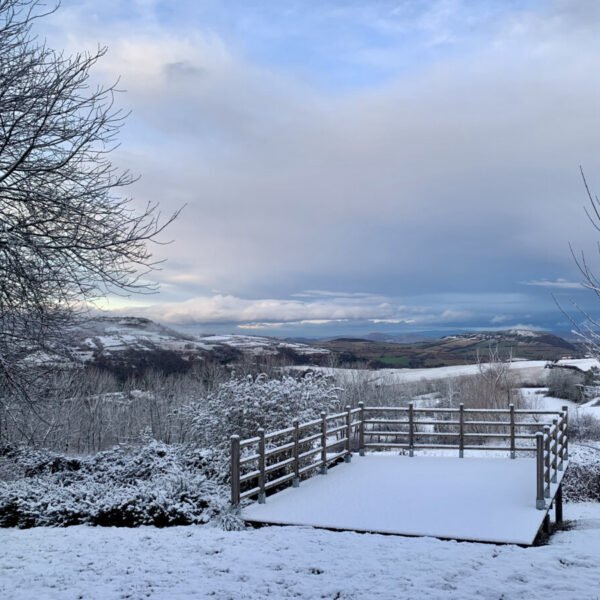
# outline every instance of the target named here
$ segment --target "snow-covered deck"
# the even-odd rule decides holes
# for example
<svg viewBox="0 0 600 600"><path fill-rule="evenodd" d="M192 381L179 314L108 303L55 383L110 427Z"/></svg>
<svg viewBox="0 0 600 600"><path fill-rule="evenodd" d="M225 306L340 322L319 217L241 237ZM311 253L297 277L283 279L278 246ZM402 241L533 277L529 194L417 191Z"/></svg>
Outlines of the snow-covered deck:
<svg viewBox="0 0 600 600"><path fill-rule="evenodd" d="M301 525L335 529L503 543L532 544L546 514L545 510L536 510L536 461L531 458L491 458L407 457L381 453L353 457L351 463L335 466L325 475L319 475L302 482L299 488L289 488L268 497L265 504L253 504L243 509L242 516L248 522L271 524Z"/></svg>

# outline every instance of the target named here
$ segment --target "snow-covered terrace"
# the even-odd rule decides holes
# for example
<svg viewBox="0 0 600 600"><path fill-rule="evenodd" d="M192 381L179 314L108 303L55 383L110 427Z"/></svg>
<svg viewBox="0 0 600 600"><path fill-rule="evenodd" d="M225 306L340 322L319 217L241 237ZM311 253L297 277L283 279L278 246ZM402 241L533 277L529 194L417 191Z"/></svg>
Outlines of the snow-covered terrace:
<svg viewBox="0 0 600 600"><path fill-rule="evenodd" d="M434 537L451 539L532 545L546 515L545 511L535 510L535 460L530 458L491 458L409 457L380 453L354 457L350 464L341 464L322 475L306 480L297 488L288 488L269 497L264 504L255 503L242 510L245 521L258 523L303 525L332 529Z"/></svg>
<svg viewBox="0 0 600 600"><path fill-rule="evenodd" d="M232 501L234 505L247 498L258 497L258 503L242 508L243 519L253 523L299 525L335 529L502 543L533 544L553 504L556 509L556 520L561 521L562 505L561 481L568 464L567 411L543 411L506 409L416 408L412 404L407 407L361 407L302 424L295 422L292 427L268 434L259 429L258 436L245 440L232 437ZM441 456L418 456L418 452L433 449L445 454ZM359 456L352 452L353 444L359 449ZM281 489L291 482L294 487Z"/></svg>

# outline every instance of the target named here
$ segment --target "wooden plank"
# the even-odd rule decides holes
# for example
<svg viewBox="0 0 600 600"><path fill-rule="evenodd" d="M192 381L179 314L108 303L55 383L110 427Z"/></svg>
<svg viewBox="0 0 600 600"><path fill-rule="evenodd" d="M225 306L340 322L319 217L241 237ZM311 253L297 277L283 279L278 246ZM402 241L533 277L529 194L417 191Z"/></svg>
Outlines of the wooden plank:
<svg viewBox="0 0 600 600"><path fill-rule="evenodd" d="M234 434L231 438L231 450L230 454L231 464L231 470L230 474L231 480L231 504L236 507L240 501L240 487L241 483L240 476L240 437Z"/></svg>

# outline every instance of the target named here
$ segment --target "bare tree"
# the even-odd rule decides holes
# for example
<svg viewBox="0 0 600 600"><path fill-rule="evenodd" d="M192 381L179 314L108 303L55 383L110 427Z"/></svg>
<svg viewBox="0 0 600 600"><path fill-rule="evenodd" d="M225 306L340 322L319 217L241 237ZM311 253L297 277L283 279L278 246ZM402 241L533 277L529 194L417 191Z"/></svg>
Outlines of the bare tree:
<svg viewBox="0 0 600 600"><path fill-rule="evenodd" d="M32 32L32 25L49 14L38 0L0 0L0 375L5 384L18 385L18 363L23 354L56 341L56 333L74 313L76 305L115 292L127 293L154 290L144 276L156 267L148 246L175 217L162 218L155 204L147 204L143 211L135 211L131 199L123 195L123 189L134 180L130 172L117 169L111 161L111 152L117 147L117 135L126 115L114 107L115 86L97 87L90 81L90 72L107 50L69 56L45 46Z"/></svg>
<svg viewBox="0 0 600 600"><path fill-rule="evenodd" d="M592 313L578 304L575 300L569 300L575 312L571 314L554 294L554 302L573 327L572 333L578 336L590 355L600 358L600 320ZM568 244L574 261L582 277L581 286L586 289L591 290L600 301L600 279L584 250L576 251L572 243ZM600 233L600 199L590 189L582 167L579 167L589 206L584 206L584 210L593 228ZM600 255L600 241L597 245L597 250Z"/></svg>

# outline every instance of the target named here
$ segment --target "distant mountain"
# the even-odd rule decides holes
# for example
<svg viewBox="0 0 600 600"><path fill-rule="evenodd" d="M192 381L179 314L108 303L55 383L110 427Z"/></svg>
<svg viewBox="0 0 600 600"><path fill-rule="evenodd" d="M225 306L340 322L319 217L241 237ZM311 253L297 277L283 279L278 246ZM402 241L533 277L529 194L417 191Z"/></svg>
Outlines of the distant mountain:
<svg viewBox="0 0 600 600"><path fill-rule="evenodd" d="M333 352L340 362L350 365L363 365L370 368L418 368L468 364L481 360L488 360L491 351L497 351L502 359L557 360L564 357L581 357L585 354L582 348L551 333L520 329L498 332L481 332L452 335L409 343L399 342L389 338L382 341L374 341L370 335L368 339L355 339L341 338L317 343L317 345Z"/></svg>
<svg viewBox="0 0 600 600"><path fill-rule="evenodd" d="M311 342L245 335L196 335L186 334L144 318L100 316L83 320L66 331L67 365L92 365L123 377L153 369L168 373L187 371L192 365L204 363L232 364L248 359L295 365L316 365L327 366L333 364L371 368L418 368L468 364L487 359L491 349L497 349L502 358L552 360L568 357L580 357L584 355L583 349L553 334L522 329L510 331L467 333L411 342L399 341L393 336L370 335L366 338L346 337ZM27 360L31 364L65 364L65 353L58 354L38 353L30 355Z"/></svg>

